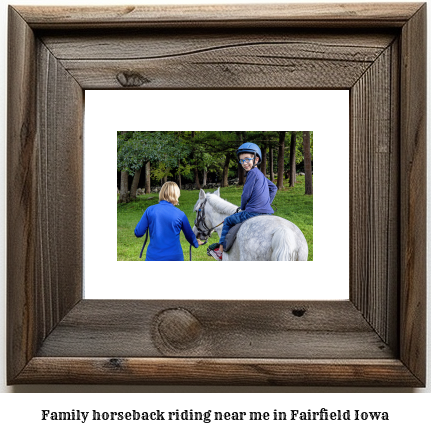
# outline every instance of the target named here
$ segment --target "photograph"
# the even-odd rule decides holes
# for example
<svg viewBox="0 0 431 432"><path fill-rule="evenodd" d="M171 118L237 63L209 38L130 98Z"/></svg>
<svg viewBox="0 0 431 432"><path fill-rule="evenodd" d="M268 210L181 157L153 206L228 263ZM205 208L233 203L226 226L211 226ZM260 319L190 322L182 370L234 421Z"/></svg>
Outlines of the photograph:
<svg viewBox="0 0 431 432"><path fill-rule="evenodd" d="M141 259L148 261L313 261L313 131L171 131L167 132L117 131L117 235L118 261L135 261ZM145 238L144 245L139 253L140 244L137 239Z"/></svg>

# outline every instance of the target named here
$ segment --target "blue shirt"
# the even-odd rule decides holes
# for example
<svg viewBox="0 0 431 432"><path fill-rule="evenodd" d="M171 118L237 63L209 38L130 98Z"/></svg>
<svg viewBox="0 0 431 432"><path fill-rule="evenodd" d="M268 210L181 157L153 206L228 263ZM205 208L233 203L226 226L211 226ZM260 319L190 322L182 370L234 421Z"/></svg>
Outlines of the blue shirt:
<svg viewBox="0 0 431 432"><path fill-rule="evenodd" d="M150 239L146 255L146 261L184 261L184 256L179 237L180 231L183 230L187 241L196 248L199 246L196 237L184 212L175 207L172 203L162 200L158 204L148 207L134 231L136 237L142 237L145 233L148 227Z"/></svg>
<svg viewBox="0 0 431 432"><path fill-rule="evenodd" d="M257 168L253 168L248 172L242 194L241 199L241 209L249 212L267 214L274 214L271 204L278 190L275 184L268 180L264 174Z"/></svg>

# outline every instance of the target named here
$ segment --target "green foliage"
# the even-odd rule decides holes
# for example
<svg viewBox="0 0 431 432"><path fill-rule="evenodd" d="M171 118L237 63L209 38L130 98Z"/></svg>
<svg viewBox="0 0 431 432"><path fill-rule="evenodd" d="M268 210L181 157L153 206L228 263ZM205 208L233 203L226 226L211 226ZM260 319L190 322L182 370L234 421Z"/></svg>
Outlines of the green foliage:
<svg viewBox="0 0 431 432"><path fill-rule="evenodd" d="M151 177L156 180L159 181L165 177L171 176L171 168L167 166L165 162L161 162L156 166L152 166L151 169Z"/></svg>
<svg viewBox="0 0 431 432"><path fill-rule="evenodd" d="M200 170L206 169L209 172L219 172L224 162L224 157L225 152L234 149L233 143L236 138L235 133L231 132L209 131L200 131L195 133L194 139L190 139L189 144L193 150L191 151L193 168L196 167Z"/></svg>
<svg viewBox="0 0 431 432"><path fill-rule="evenodd" d="M248 131L247 134L247 141L255 142L260 148L262 152L265 145L266 145L268 149L272 147L273 149L278 148L279 136L277 131Z"/></svg>
<svg viewBox="0 0 431 432"><path fill-rule="evenodd" d="M176 166L176 161L181 158L186 156L188 152L187 147L182 144L174 132L159 132L136 131L132 132L117 132L117 171L125 171L134 172L143 166L147 162L163 162L166 167Z"/></svg>
<svg viewBox="0 0 431 432"><path fill-rule="evenodd" d="M192 179L193 178L192 167L190 164L181 164L181 162L178 166L177 172L181 174L183 176L188 179Z"/></svg>
<svg viewBox="0 0 431 432"><path fill-rule="evenodd" d="M302 131L298 131L297 133L296 131L296 164L300 164L304 159L303 137L303 133ZM286 148L289 148L290 144L291 135L291 131L286 134ZM310 140L311 156L313 159L313 134L314 133L310 132ZM285 154L286 156L286 151Z"/></svg>
<svg viewBox="0 0 431 432"><path fill-rule="evenodd" d="M269 148L273 148L274 160L274 167L277 167L279 136L279 131L195 131L163 132L133 131L126 131L117 133L117 171L127 171L131 174L143 166L147 161L151 162L151 176L158 181L166 176L176 176L180 174L191 181L194 177L194 168L200 171L215 172L220 176L227 157L230 153L229 174L232 178L237 176L236 150L243 141L257 142L262 151L269 153ZM296 136L296 163L300 164L303 160L303 142L302 131L297 131ZM286 168L289 167L291 131L286 131L284 164ZM311 153L313 158L313 135L311 131Z"/></svg>

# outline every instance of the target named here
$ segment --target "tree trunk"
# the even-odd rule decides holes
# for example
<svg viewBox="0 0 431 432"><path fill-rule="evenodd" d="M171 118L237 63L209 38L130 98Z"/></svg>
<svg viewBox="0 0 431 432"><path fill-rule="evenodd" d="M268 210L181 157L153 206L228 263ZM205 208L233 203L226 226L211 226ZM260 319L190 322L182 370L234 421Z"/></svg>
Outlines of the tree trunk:
<svg viewBox="0 0 431 432"><path fill-rule="evenodd" d="M129 175L128 171L122 171L121 174L120 194L119 201L121 203L127 203L131 200L130 199L128 188L128 179Z"/></svg>
<svg viewBox="0 0 431 432"><path fill-rule="evenodd" d="M238 185L244 185L244 168L243 170L242 166L238 166L238 178L239 180Z"/></svg>
<svg viewBox="0 0 431 432"><path fill-rule="evenodd" d="M163 181L162 185L167 182L167 176L165 176L164 178L163 176Z"/></svg>
<svg viewBox="0 0 431 432"><path fill-rule="evenodd" d="M290 179L289 186L293 188L296 182L296 132L291 132L290 153Z"/></svg>
<svg viewBox="0 0 431 432"><path fill-rule="evenodd" d="M310 138L310 131L304 131L303 134L304 159L305 177L305 195L313 195L312 178L311 155Z"/></svg>
<svg viewBox="0 0 431 432"><path fill-rule="evenodd" d="M267 144L264 144L262 148L262 161L260 167L262 173L266 176L267 166Z"/></svg>
<svg viewBox="0 0 431 432"><path fill-rule="evenodd" d="M130 195L130 199L133 200L137 198L137 195L136 195L139 183L141 172L142 168L141 168L137 170L134 175L131 187Z"/></svg>
<svg viewBox="0 0 431 432"><path fill-rule="evenodd" d="M285 139L286 133L285 131L283 132L279 132L279 140L278 161L278 170L277 185L278 189L282 189L283 187L284 164Z"/></svg>
<svg viewBox="0 0 431 432"><path fill-rule="evenodd" d="M244 171L241 165L238 162L238 177L239 181L238 184L240 185L244 185ZM243 132L237 132L239 131L236 132L238 139L238 147L240 147L245 141L245 133L243 136Z"/></svg>
<svg viewBox="0 0 431 432"><path fill-rule="evenodd" d="M274 182L274 172L273 155L273 149L274 148L270 147L270 181L273 182Z"/></svg>
<svg viewBox="0 0 431 432"><path fill-rule="evenodd" d="M207 170L204 169L203 174L203 182L202 187L205 187L207 183Z"/></svg>
<svg viewBox="0 0 431 432"><path fill-rule="evenodd" d="M178 162L178 186L180 190L181 188L181 175L180 166L181 168L180 163L180 159Z"/></svg>
<svg viewBox="0 0 431 432"><path fill-rule="evenodd" d="M197 157L195 153L195 147L193 144L193 149L192 158L194 161L195 169L194 167L195 181L196 187L199 189L201 189L201 185L200 185L198 172L197 163ZM195 131L191 131L191 135L192 143L195 137Z"/></svg>
<svg viewBox="0 0 431 432"><path fill-rule="evenodd" d="M147 162L145 166L145 192L146 194L150 194L151 192L151 187L150 172L150 162Z"/></svg>
<svg viewBox="0 0 431 432"><path fill-rule="evenodd" d="M128 177L129 175L128 171L121 171L120 190L120 194L118 202L122 203L126 203L130 201L129 191L128 190ZM126 135L127 131L122 131L121 134Z"/></svg>
<svg viewBox="0 0 431 432"><path fill-rule="evenodd" d="M200 186L198 171L197 167L194 168L195 174L195 183L197 188L200 189L201 189L201 184Z"/></svg>
<svg viewBox="0 0 431 432"><path fill-rule="evenodd" d="M226 156L225 163L223 169L223 176L222 180L221 187L227 187L228 185L228 180L229 166L231 158L231 154L229 152Z"/></svg>

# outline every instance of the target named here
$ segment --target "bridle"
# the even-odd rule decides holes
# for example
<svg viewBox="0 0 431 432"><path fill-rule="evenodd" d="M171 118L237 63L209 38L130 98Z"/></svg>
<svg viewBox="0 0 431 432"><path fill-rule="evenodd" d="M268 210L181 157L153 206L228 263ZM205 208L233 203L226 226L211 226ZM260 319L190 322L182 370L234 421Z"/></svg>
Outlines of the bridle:
<svg viewBox="0 0 431 432"><path fill-rule="evenodd" d="M198 235L206 237L207 239L204 244L206 243L208 239L216 228L224 223L224 220L211 228L208 227L205 221L205 205L207 201L207 197L200 205L197 211L197 215L194 224L198 232ZM239 206L235 212L237 213L241 210Z"/></svg>
<svg viewBox="0 0 431 432"><path fill-rule="evenodd" d="M196 220L195 218L194 224L198 232L199 237L198 238L202 237L206 238L205 244L207 243L208 239L211 235L215 228L223 224L224 220L222 222L215 226L211 228L208 227L205 221L205 205L207 201L207 197L200 205L197 211Z"/></svg>

